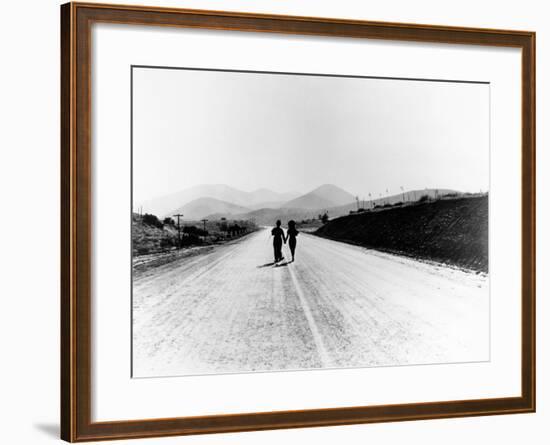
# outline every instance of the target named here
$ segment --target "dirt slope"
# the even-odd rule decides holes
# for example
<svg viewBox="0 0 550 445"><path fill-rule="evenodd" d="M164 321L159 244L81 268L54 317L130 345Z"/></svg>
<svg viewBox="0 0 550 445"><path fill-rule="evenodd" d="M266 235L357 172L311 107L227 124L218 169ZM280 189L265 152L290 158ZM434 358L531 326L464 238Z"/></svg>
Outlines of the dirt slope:
<svg viewBox="0 0 550 445"><path fill-rule="evenodd" d="M488 272L488 196L480 196L432 201L421 204L351 215L332 220L314 233L319 236L386 251L397 252L413 257L426 259L484 272Z"/></svg>

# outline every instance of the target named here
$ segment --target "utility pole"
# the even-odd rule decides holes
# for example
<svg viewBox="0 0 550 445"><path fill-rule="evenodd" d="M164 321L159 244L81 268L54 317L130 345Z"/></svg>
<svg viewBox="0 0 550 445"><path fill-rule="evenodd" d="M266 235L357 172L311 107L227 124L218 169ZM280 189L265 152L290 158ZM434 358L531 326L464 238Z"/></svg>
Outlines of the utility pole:
<svg viewBox="0 0 550 445"><path fill-rule="evenodd" d="M203 229L206 233L206 222L208 222L208 219L203 219L201 220L203 223Z"/></svg>
<svg viewBox="0 0 550 445"><path fill-rule="evenodd" d="M172 216L177 218L178 237L178 248L181 248L181 238L180 221L180 217L183 217L183 214L177 214Z"/></svg>
<svg viewBox="0 0 550 445"><path fill-rule="evenodd" d="M405 195L403 186L400 186L401 192L402 190L403 202L405 202Z"/></svg>
<svg viewBox="0 0 550 445"><path fill-rule="evenodd" d="M359 209L359 198L357 195L356 198L357 212Z"/></svg>

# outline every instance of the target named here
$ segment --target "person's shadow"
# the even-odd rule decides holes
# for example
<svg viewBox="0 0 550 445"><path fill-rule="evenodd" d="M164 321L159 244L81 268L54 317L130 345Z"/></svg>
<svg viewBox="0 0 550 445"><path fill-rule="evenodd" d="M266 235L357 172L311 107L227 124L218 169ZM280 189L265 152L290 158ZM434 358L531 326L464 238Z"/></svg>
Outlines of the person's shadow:
<svg viewBox="0 0 550 445"><path fill-rule="evenodd" d="M288 261L282 262L271 262L267 263L257 266L257 268L263 268L272 266L277 267L283 267L287 266L292 263L292 260Z"/></svg>
<svg viewBox="0 0 550 445"><path fill-rule="evenodd" d="M285 267L289 265L292 261L285 261L284 263L280 263L275 265L275 267Z"/></svg>
<svg viewBox="0 0 550 445"><path fill-rule="evenodd" d="M272 266L276 264L275 262L268 262L270 263L266 263L262 265L257 266L257 268L263 268Z"/></svg>

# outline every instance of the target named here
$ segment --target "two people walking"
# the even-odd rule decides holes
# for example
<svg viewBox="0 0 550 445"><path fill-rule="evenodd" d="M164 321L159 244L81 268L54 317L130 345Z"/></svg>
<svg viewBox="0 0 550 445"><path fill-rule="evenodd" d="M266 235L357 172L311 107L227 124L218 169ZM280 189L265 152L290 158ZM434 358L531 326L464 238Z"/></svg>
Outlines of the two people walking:
<svg viewBox="0 0 550 445"><path fill-rule="evenodd" d="M283 243L286 243L288 241L292 256L292 263L295 259L296 239L299 232L296 228L295 221L291 220L288 223L288 227L286 235L281 227L281 221L277 219L276 223L276 227L272 228L271 235L273 236L274 262L277 263L283 259L282 250Z"/></svg>

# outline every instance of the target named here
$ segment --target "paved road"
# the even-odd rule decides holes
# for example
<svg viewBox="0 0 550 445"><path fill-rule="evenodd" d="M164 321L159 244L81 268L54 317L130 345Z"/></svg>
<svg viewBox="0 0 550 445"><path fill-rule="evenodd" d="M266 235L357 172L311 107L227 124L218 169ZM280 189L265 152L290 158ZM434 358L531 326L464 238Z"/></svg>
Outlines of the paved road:
<svg viewBox="0 0 550 445"><path fill-rule="evenodd" d="M218 247L207 254L179 260L136 275L134 279L133 304L133 375L138 377L321 368L463 362L489 360L489 294L487 277L320 238L302 233L298 237L296 261L273 266L270 232L266 229L247 236L237 242ZM285 258L291 258L285 245Z"/></svg>

